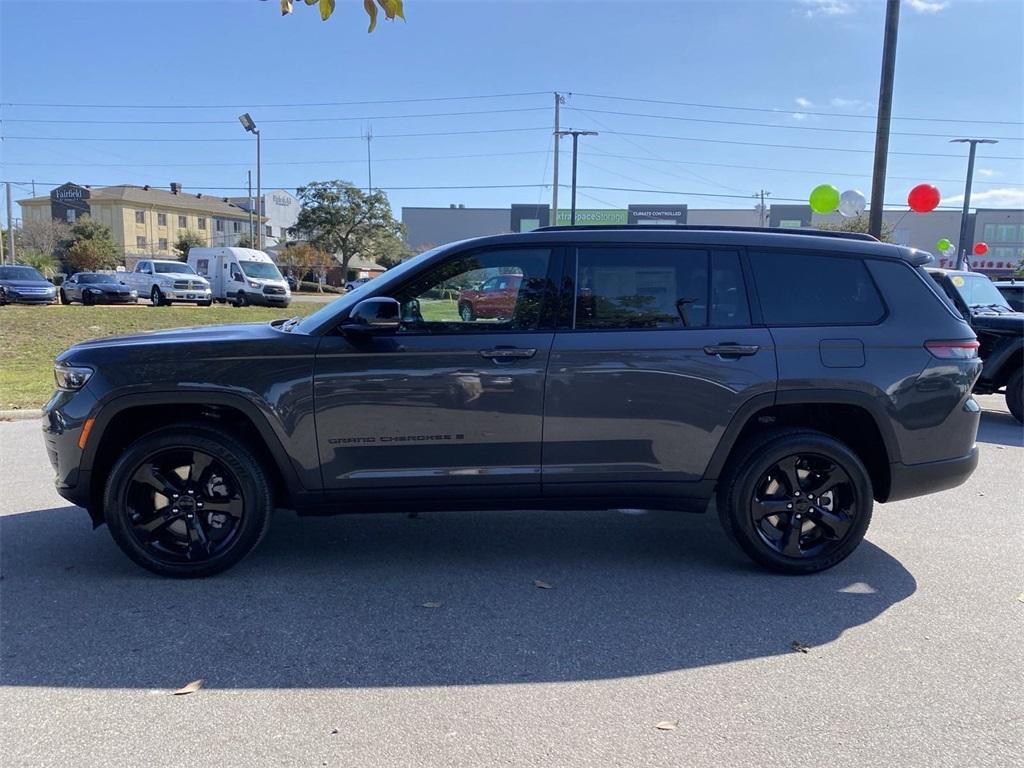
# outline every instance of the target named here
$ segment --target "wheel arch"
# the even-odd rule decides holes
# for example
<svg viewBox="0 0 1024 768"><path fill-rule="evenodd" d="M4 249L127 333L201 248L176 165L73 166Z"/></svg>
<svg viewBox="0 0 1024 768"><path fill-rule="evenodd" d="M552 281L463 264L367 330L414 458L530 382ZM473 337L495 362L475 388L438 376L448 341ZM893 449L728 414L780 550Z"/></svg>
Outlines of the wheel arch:
<svg viewBox="0 0 1024 768"><path fill-rule="evenodd" d="M859 456L867 468L871 477L876 500L883 501L888 498L891 482L890 464L900 460L897 440L891 425L875 399L865 393L849 390L824 390L804 389L762 394L750 399L738 410L726 429L705 471L705 479L719 480L728 465L748 440L763 432L781 427L801 427L825 433L850 446Z"/></svg>

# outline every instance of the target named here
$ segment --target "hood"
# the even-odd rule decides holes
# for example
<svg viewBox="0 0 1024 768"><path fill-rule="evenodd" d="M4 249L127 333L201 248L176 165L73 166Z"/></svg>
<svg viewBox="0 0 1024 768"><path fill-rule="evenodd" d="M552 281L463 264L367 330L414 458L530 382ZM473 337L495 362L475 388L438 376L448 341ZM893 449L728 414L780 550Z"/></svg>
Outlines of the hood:
<svg viewBox="0 0 1024 768"><path fill-rule="evenodd" d="M44 280L29 280L7 279L0 279L0 285L7 286L15 289L20 288L52 288L56 287L51 282Z"/></svg>
<svg viewBox="0 0 1024 768"><path fill-rule="evenodd" d="M971 324L976 330L986 331L1009 335L1019 335L1024 334L1024 313L1016 312L1005 312L999 313L989 312L972 313Z"/></svg>
<svg viewBox="0 0 1024 768"><path fill-rule="evenodd" d="M61 353L57 360L61 360L94 350L133 346L165 346L180 349L181 345L255 340L272 337L281 332L274 330L267 321L254 323L191 327L151 331L135 334L109 337L80 342Z"/></svg>

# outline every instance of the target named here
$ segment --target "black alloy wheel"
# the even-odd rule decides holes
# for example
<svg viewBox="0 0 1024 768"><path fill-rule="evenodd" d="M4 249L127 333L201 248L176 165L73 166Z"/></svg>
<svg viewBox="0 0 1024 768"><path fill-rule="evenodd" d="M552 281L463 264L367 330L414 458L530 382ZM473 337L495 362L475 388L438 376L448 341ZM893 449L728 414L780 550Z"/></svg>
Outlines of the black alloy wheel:
<svg viewBox="0 0 1024 768"><path fill-rule="evenodd" d="M164 576L191 577L212 575L230 567L255 547L267 531L272 505L269 484L258 460L229 434L203 424L163 429L145 436L127 449L110 473L104 500L105 516L115 541L130 558L149 570Z"/></svg>
<svg viewBox="0 0 1024 768"><path fill-rule="evenodd" d="M765 567L787 573L812 573L832 567L847 557L859 545L870 523L873 501L871 478L857 454L844 443L824 433L796 429L769 433L750 441L740 449L720 481L717 504L723 526L749 557Z"/></svg>

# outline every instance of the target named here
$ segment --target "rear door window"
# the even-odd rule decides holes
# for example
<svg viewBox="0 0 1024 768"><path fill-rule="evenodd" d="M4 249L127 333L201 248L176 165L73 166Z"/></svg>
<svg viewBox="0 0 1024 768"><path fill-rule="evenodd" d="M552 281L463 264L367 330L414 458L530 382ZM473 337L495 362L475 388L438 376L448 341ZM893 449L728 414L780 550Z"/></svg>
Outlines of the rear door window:
<svg viewBox="0 0 1024 768"><path fill-rule="evenodd" d="M817 254L779 251L750 251L750 262L766 324L782 326L872 324L881 320L887 312L877 289L861 259Z"/></svg>

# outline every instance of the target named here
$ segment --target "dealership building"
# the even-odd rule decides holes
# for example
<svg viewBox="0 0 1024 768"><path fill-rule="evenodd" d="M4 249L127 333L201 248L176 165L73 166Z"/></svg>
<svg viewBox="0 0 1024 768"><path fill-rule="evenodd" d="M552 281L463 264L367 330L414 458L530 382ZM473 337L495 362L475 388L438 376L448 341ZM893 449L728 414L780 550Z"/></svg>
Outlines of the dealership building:
<svg viewBox="0 0 1024 768"><path fill-rule="evenodd" d="M838 213L823 216L813 213L808 205L772 204L764 214L758 208L728 209L693 209L686 205L632 204L623 209L577 209L577 225L685 225L808 228L843 221ZM420 252L434 246L466 238L532 230L549 222L551 208L545 204L514 204L508 208L469 208L459 205L446 207L402 207L402 221L406 228L406 240L413 251ZM989 245L985 256L970 256L972 269L997 277L1011 274L1024 258L1024 209L979 209L968 216L968 237L970 244L981 241ZM948 259L935 252L936 243L943 238L956 242L959 237L961 212L952 210L938 210L923 214L900 210L885 210L882 221L896 243L934 252L939 266L952 266ZM570 224L570 210L559 208L556 222L561 226Z"/></svg>

